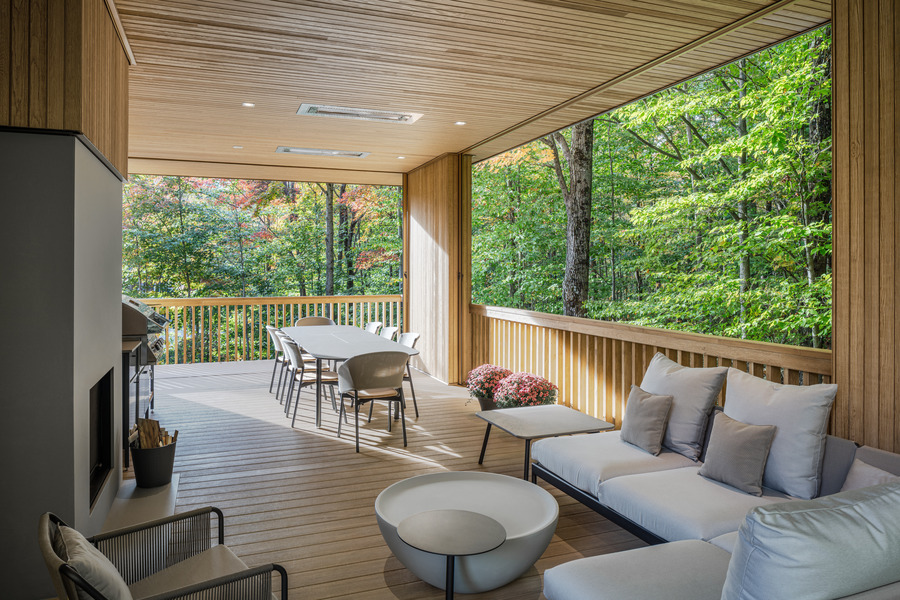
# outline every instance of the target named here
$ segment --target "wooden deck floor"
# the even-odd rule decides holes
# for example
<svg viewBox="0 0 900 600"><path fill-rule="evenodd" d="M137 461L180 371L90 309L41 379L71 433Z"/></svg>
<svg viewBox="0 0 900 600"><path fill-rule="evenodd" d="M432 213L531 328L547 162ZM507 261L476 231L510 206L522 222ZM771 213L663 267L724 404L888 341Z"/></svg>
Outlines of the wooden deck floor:
<svg viewBox="0 0 900 600"><path fill-rule="evenodd" d="M377 406L372 423L361 428L361 454L355 454L352 435L336 438L337 417L328 406L323 412L323 427L317 431L313 424L312 393L304 392L295 430L268 389L271 361L157 367L157 399L154 415L169 431L180 430L175 470L180 476L177 511L212 505L222 508L226 516L226 543L251 566L275 561L288 569L291 599L351 598L356 599L440 599L444 592L421 581L401 565L382 540L374 514L374 499L384 487L410 476L444 470L484 470L521 477L524 443L498 431L493 432L483 467L477 464L485 424L474 416L478 405L467 403L463 388L445 386L421 374L414 374L421 418L408 417L409 446L403 449L399 427L387 434L385 409ZM541 574L547 568L572 559L642 546L639 540L578 503L552 489L560 504L560 521L552 542L536 566L504 588L467 598L541 599Z"/></svg>

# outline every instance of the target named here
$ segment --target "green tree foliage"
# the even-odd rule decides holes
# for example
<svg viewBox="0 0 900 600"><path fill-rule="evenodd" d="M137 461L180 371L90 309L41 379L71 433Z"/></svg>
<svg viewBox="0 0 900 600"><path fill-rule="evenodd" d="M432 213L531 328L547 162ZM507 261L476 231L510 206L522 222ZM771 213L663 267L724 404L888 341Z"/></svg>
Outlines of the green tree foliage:
<svg viewBox="0 0 900 600"><path fill-rule="evenodd" d="M823 28L594 119L589 293L584 312L594 318L758 340L829 348L831 323L831 203L830 32ZM473 177L473 296L475 302L562 313L566 221L564 195L556 178L553 157L546 145L536 142L475 165Z"/></svg>
<svg viewBox="0 0 900 600"><path fill-rule="evenodd" d="M140 297L324 295L326 291L326 251L325 185L281 182L160 177L134 175L125 188L123 235L123 292ZM334 208L334 294L392 294L400 291L400 192L397 187L335 186Z"/></svg>

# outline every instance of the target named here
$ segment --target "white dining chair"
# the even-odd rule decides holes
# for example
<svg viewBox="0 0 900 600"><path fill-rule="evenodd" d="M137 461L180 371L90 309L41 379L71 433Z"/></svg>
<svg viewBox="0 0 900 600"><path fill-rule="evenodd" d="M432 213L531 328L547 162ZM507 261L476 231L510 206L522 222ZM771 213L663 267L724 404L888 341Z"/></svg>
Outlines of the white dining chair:
<svg viewBox="0 0 900 600"><path fill-rule="evenodd" d="M303 326L320 326L335 325L335 322L330 318L322 316L310 316L301 318L295 321L294 325L298 327Z"/></svg>
<svg viewBox="0 0 900 600"><path fill-rule="evenodd" d="M409 348L414 348L421 334L410 332L404 332L399 335L398 343ZM412 398L414 403L415 415L417 419L419 416L419 412L417 406L416 398L411 373L411 368L408 359L406 367L406 374L403 380L409 382Z"/></svg>
<svg viewBox="0 0 900 600"><path fill-rule="evenodd" d="M284 348L290 363L289 369L292 375L285 402L285 415L289 416L294 387L297 386L297 394L293 402L292 428L295 424L300 396L303 387L316 386L317 380L316 365L303 360L300 348L294 341L284 341ZM330 386L333 400L333 389L339 379L336 372L324 369L321 373L321 384Z"/></svg>
<svg viewBox="0 0 900 600"><path fill-rule="evenodd" d="M365 328L366 331L377 335L382 326L382 322L372 321L368 322Z"/></svg>
<svg viewBox="0 0 900 600"><path fill-rule="evenodd" d="M399 330L399 327L384 327L381 331L380 335L381 337L392 341L396 334Z"/></svg>
<svg viewBox="0 0 900 600"><path fill-rule="evenodd" d="M351 400L355 415L356 452L359 453L359 410L366 402L383 401L388 403L388 432L392 427L391 406L397 404L396 410L400 412L404 447L408 446L405 421L404 398L402 385L405 366L408 360L408 353L400 351L359 354L348 359L338 368L338 385L340 397L340 410L337 436L341 437L341 430L346 414L345 398Z"/></svg>

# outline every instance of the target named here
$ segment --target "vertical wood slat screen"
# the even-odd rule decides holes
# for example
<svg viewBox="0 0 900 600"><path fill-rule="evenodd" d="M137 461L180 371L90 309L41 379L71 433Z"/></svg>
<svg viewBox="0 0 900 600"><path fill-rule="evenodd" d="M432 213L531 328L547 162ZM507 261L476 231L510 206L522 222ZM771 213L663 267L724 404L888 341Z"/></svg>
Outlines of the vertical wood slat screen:
<svg viewBox="0 0 900 600"><path fill-rule="evenodd" d="M625 403L632 384L639 385L647 366L655 353L660 352L683 365L695 367L731 366L778 383L799 383L805 385L831 381L832 363L831 351L749 341L635 326L505 308L471 305L473 364L493 363L517 371L527 371L547 378L560 387L559 402L620 426ZM719 402L724 400L724 389Z"/></svg>
<svg viewBox="0 0 900 600"><path fill-rule="evenodd" d="M402 295L385 295L380 296L267 297L261 298L152 298L140 300L170 320L162 335L167 348L159 364L203 363L271 359L274 355L265 325L280 327L292 326L297 319L308 316L328 316L338 324L363 327L370 321L380 321L386 326L402 326Z"/></svg>
<svg viewBox="0 0 900 600"><path fill-rule="evenodd" d="M895 347L900 335L900 251L900 111L900 8L894 0L833 0L833 237L834 241L833 336L835 379L839 386L833 414L834 433L887 451L900 452L900 354Z"/></svg>
<svg viewBox="0 0 900 600"><path fill-rule="evenodd" d="M128 59L105 0L0 0L0 126L81 132L122 176L127 176L128 126Z"/></svg>

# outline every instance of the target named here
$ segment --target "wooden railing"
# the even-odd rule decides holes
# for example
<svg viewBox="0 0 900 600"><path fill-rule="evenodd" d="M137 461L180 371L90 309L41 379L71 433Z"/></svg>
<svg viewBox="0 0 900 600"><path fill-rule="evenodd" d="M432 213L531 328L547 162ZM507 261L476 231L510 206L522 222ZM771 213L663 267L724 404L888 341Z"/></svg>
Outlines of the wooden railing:
<svg viewBox="0 0 900 600"><path fill-rule="evenodd" d="M561 403L621 426L621 415L632 384L640 385L646 367L655 353L660 352L683 365L696 367L731 366L774 382L807 385L832 381L832 351L727 338L496 307L471 305L473 366L488 363L497 364L516 371L526 371L545 377L559 386Z"/></svg>
<svg viewBox="0 0 900 600"><path fill-rule="evenodd" d="M370 321L380 321L386 326L400 326L402 295L384 295L380 296L256 297L246 298L152 298L141 300L171 321L163 334L167 349L160 364L195 363L266 359L272 357L273 353L265 326L270 325L281 327L293 325L298 318L309 316L328 316L338 324L363 326Z"/></svg>

